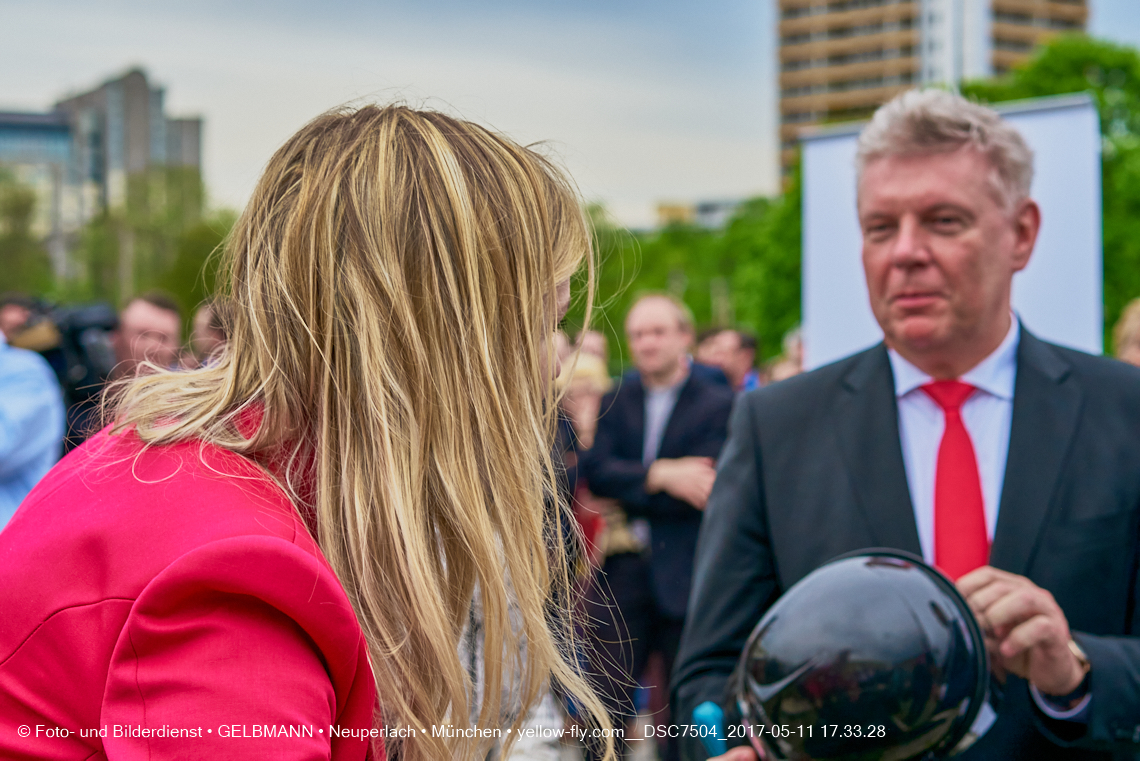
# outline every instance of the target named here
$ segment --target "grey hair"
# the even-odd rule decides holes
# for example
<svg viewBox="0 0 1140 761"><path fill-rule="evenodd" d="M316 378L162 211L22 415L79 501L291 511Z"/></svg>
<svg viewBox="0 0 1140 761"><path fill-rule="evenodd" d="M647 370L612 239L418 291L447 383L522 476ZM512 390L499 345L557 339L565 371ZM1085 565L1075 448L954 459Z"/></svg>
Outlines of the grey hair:
<svg viewBox="0 0 1140 761"><path fill-rule="evenodd" d="M858 138L856 161L857 178L861 179L865 167L874 160L888 156L908 156L953 152L969 145L987 158L994 170L997 190L1008 207L1029 197L1034 172L1033 154L1020 133L991 109L943 89L907 90L879 108Z"/></svg>

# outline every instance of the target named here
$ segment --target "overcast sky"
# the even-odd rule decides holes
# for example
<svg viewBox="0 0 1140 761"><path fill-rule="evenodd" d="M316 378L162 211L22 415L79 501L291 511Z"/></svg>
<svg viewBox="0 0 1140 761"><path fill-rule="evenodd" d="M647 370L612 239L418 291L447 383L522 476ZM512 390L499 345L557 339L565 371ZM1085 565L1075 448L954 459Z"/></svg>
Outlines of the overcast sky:
<svg viewBox="0 0 1140 761"><path fill-rule="evenodd" d="M0 0L0 109L42 110L67 93L89 89L137 64L146 68L153 82L166 86L168 113L205 117L204 168L211 205L241 207L272 151L306 121L326 109L357 99L434 106L496 128L522 142L547 141L572 173L587 199L601 201L631 227L652 224L656 201L734 198L775 190L775 0L455 0L299 1L93 2ZM1140 0L1093 0L1092 33L1140 45Z"/></svg>

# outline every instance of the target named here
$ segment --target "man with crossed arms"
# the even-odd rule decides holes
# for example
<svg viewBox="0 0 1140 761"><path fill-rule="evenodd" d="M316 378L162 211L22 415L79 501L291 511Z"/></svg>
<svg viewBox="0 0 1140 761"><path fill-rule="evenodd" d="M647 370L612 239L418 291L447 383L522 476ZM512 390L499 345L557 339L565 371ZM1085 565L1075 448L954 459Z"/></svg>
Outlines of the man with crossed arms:
<svg viewBox="0 0 1140 761"><path fill-rule="evenodd" d="M675 715L687 717L705 700L725 704L725 685L750 631L781 592L836 555L866 547L892 547L920 554L956 581L985 630L996 677L1005 680L1004 702L995 722L992 711L973 727L981 736L958 760L1132 759L1140 744L1140 608L1137 604L1138 524L1140 517L1140 371L1121 363L1045 343L1033 336L1011 311L1011 277L1029 263L1042 217L1030 194L1033 156L1019 134L993 112L949 93L933 91L905 93L879 110L858 140L858 214L863 236L863 261L872 309L885 335L882 345L745 396L736 407L699 541L690 606L674 678ZM739 746L724 757L737 761L756 758L751 748Z"/></svg>

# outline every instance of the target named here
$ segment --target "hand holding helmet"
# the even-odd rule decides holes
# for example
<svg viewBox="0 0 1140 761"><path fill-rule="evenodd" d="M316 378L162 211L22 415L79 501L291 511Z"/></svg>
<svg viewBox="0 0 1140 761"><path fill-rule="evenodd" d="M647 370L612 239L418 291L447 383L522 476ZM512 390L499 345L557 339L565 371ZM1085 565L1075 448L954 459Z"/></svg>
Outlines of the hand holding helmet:
<svg viewBox="0 0 1140 761"><path fill-rule="evenodd" d="M744 649L737 673L736 695L744 721L741 734L751 742L753 749L734 749L720 758L730 761L760 758L796 761L901 761L938 759L965 748L975 739L970 730L989 698L989 665L982 632L963 596L947 578L914 556L891 550L870 550L833 560L792 586L761 619Z"/></svg>
<svg viewBox="0 0 1140 761"><path fill-rule="evenodd" d="M1071 693L1081 684L1089 670L1088 662L1073 641L1066 617L1050 593L1024 577L985 565L958 579L957 587L966 598L984 633L987 647L996 674L1001 675L1007 671L1025 679L1046 695L1065 695Z"/></svg>

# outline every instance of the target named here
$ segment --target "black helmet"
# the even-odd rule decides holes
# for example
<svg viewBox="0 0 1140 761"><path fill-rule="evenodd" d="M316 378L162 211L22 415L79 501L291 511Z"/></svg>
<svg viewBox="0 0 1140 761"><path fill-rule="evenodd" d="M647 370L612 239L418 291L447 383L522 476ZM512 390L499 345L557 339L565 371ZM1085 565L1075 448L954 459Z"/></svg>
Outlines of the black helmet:
<svg viewBox="0 0 1140 761"><path fill-rule="evenodd" d="M909 553L876 549L845 555L817 569L783 594L757 625L743 651L737 674L737 696L747 738L770 758L803 761L899 761L940 758L966 746L975 738L967 734L989 694L989 664L981 632L963 597L946 577Z"/></svg>

